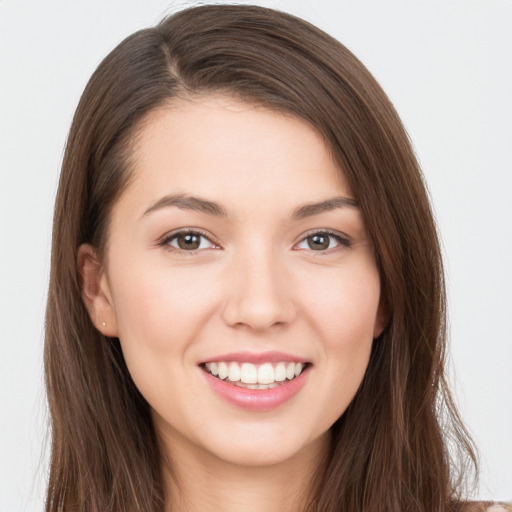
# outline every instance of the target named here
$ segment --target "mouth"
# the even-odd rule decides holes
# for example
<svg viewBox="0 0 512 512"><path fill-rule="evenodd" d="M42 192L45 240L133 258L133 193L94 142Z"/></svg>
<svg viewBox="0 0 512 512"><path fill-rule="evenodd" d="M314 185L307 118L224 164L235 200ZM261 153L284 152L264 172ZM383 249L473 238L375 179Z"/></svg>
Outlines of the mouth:
<svg viewBox="0 0 512 512"><path fill-rule="evenodd" d="M266 390L276 388L295 380L312 364L308 363L288 361L274 362L264 362L260 364L255 364L247 362L240 363L236 361L216 361L203 363L200 366L204 371L217 379L241 388L253 390Z"/></svg>

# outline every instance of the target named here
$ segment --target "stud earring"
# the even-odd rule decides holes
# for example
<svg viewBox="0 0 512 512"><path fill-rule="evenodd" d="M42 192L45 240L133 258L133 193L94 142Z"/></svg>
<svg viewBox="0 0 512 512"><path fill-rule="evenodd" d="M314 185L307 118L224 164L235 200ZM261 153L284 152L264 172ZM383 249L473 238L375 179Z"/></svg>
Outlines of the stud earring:
<svg viewBox="0 0 512 512"><path fill-rule="evenodd" d="M104 327L108 326L106 325L108 324L104 321L103 320L101 325Z"/></svg>

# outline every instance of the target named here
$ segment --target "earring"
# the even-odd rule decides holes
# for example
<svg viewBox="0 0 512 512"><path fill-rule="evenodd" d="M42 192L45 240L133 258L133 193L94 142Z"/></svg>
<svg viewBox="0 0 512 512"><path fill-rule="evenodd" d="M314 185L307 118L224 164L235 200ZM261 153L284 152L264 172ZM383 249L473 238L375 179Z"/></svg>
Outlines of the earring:
<svg viewBox="0 0 512 512"><path fill-rule="evenodd" d="M108 326L107 325L106 321L102 321L102 324L100 324L104 327Z"/></svg>

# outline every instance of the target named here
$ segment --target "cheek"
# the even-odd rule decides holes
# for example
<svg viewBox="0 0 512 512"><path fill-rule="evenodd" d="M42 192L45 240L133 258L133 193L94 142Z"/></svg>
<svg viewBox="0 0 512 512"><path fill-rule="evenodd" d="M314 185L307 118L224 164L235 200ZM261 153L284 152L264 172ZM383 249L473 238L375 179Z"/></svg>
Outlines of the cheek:
<svg viewBox="0 0 512 512"><path fill-rule="evenodd" d="M317 280L317 291L304 308L308 315L309 324L313 326L318 337L321 341L319 363L324 385L316 387L318 391L313 401L317 403L325 418L325 424L330 425L342 415L355 395L362 381L367 368L373 343L374 328L378 313L380 294L380 282L377 270L371 265L347 267L347 271L333 272L329 279L322 280L323 287Z"/></svg>
<svg viewBox="0 0 512 512"><path fill-rule="evenodd" d="M117 272L119 279L115 279L116 285L113 291L113 295L120 338L151 346L155 349L168 350L170 346L180 345L194 335L194 329L200 325L199 320L209 313L212 302L214 285L211 276L203 276L200 270L163 268L157 266L129 271L119 268ZM130 280L122 277L127 275L131 275Z"/></svg>
<svg viewBox="0 0 512 512"><path fill-rule="evenodd" d="M180 383L190 377L183 373L183 368L196 366L182 363L191 361L193 346L199 331L211 315L213 280L204 278L200 271L192 271L191 268L178 270L159 266L144 266L125 268L119 265L112 280L115 284L113 293L119 337L125 361L135 385L150 404L157 409L167 403L170 408L179 406L179 399L172 390L180 388Z"/></svg>
<svg viewBox="0 0 512 512"><path fill-rule="evenodd" d="M319 282L317 277L305 283L302 293L302 297L309 297L304 306L304 310L310 321L322 335L324 342L334 350L352 349L356 350L366 342L373 340L373 334L378 314L380 295L380 280L377 271L373 265L362 265L361 268L348 267L337 272L332 272ZM316 291L313 293L305 294L305 288Z"/></svg>
<svg viewBox="0 0 512 512"><path fill-rule="evenodd" d="M185 364L192 360L192 348L198 337L198 333L211 316L215 285L211 275L208 280L200 269L183 268L179 269L162 266L135 265L132 261L130 265L118 265L112 277L112 290L119 337L124 357L131 376L136 386L149 403L157 410L182 406L180 397L172 390L180 389L181 383L190 377L182 370L187 367L195 368L195 365Z"/></svg>

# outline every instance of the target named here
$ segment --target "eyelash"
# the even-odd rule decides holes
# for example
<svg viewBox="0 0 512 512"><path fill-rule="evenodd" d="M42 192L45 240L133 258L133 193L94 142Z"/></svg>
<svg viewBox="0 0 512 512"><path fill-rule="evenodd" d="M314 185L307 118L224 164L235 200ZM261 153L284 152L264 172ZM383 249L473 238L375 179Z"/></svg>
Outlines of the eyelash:
<svg viewBox="0 0 512 512"><path fill-rule="evenodd" d="M318 235L322 236L326 236L335 240L339 244L333 248L329 248L325 250L320 250L316 251L312 249L308 249L312 252L320 256L327 254L329 254L334 250L342 248L349 248L351 245L351 241L348 237L343 235L338 232L333 231L326 229L322 230L317 230L312 232L306 233L304 237L300 240L299 244L305 242L307 239Z"/></svg>
<svg viewBox="0 0 512 512"><path fill-rule="evenodd" d="M172 252L178 253L182 253L188 255L194 255L198 253L202 249L190 250L181 249L170 245L170 242L176 239L181 236L192 235L198 235L203 238L209 241L212 245L216 245L215 242L211 241L209 236L197 229L187 229L179 231L170 234L166 236L160 241L158 245L163 247Z"/></svg>
<svg viewBox="0 0 512 512"><path fill-rule="evenodd" d="M197 235L209 241L212 245L216 245L215 242L211 241L208 235L196 229L188 229L175 232L165 237L157 244L162 247L163 247L172 252L186 254L192 256L204 249L187 250L171 246L170 243L174 240L181 236L192 235ZM340 248L348 248L351 246L351 242L349 238L331 230L324 229L307 233L299 242L297 245L306 241L307 239L317 235L327 236L335 240L338 244L338 246L329 249L316 251L312 249L308 249L314 253L318 253L318 255L329 254L334 250Z"/></svg>

